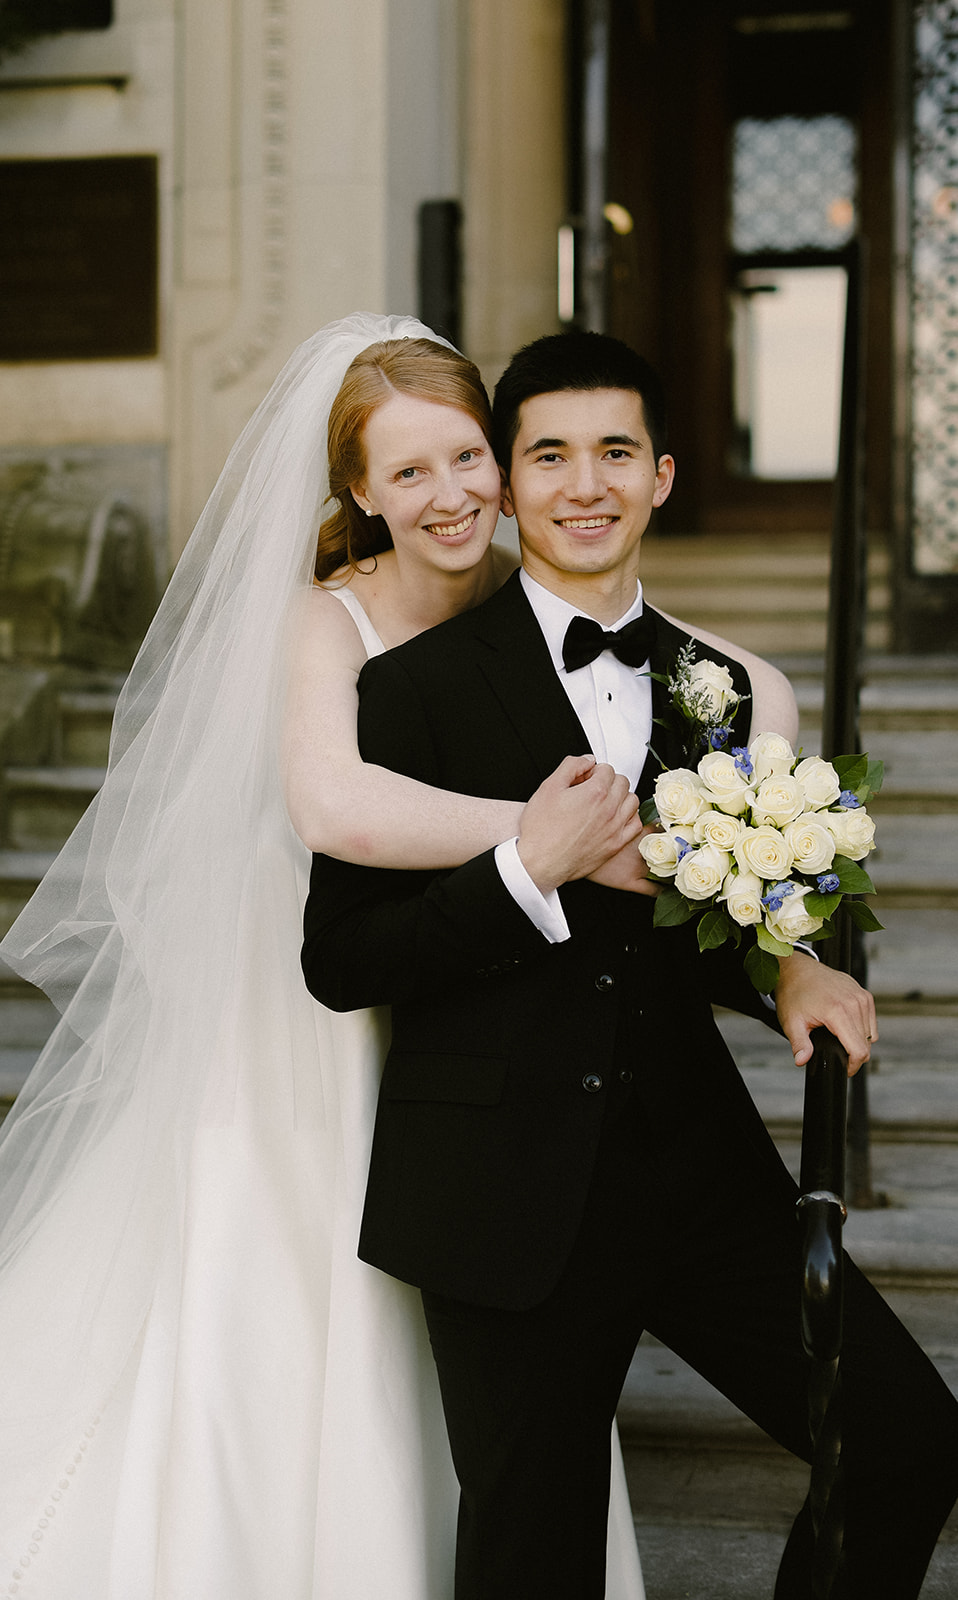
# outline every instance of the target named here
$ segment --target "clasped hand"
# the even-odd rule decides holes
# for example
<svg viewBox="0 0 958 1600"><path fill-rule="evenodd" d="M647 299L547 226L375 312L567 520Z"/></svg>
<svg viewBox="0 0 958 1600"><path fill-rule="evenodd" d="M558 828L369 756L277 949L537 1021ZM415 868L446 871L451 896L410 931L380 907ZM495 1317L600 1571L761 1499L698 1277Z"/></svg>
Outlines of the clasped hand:
<svg viewBox="0 0 958 1600"><path fill-rule="evenodd" d="M546 895L563 883L585 877L619 889L655 895L660 887L648 878L648 867L637 848L638 839L648 830L639 819L639 803L626 778L590 755L568 757L537 789L525 807L521 817L518 850L522 863L539 890Z"/></svg>

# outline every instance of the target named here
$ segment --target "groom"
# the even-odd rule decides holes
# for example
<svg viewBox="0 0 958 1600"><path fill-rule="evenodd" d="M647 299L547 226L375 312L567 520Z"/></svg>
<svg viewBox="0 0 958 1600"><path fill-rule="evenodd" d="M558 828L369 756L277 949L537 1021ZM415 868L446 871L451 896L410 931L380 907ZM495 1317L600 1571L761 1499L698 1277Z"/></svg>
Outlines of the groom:
<svg viewBox="0 0 958 1600"><path fill-rule="evenodd" d="M649 735L666 708L649 673L669 670L684 636L643 604L637 569L642 533L673 481L655 375L625 346L598 334L544 338L517 354L497 387L493 421L508 510L517 515L524 568L484 605L367 664L361 679L360 740L364 757L446 789L513 799L529 797L519 838L446 873L384 872L316 857L305 921L304 969L311 992L337 1010L391 1002L394 1034L383 1077L359 1250L364 1260L421 1288L461 1493L455 1600L603 1600L611 1422L636 1342L646 1328L695 1366L783 1445L809 1459L805 1361L799 1341L796 1193L712 1021L710 1001L767 1016L732 949L700 955L691 929L652 930L652 898L608 886L628 877L628 784L650 792ZM958 1490L958 1409L930 1364L865 1279L848 1267L844 1369L849 1600L916 1597L935 1539ZM854 1066L866 1056L872 1002L849 981L797 953L785 962L775 998L780 1021L800 1060L807 1055L807 1029L822 1020L842 1036ZM809 1518L799 1512L779 1572L776 1600L810 1600ZM655 747L669 765L680 754L656 726ZM589 763L564 760L590 748L603 763L581 782ZM748 692L744 669L726 661L740 693ZM742 743L749 717L743 704L735 731Z"/></svg>

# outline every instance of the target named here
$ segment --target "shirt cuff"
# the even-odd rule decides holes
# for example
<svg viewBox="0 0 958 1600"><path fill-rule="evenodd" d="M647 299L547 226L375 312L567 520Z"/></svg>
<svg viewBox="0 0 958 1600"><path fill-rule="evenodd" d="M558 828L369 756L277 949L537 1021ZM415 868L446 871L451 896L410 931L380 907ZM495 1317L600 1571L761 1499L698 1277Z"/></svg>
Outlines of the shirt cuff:
<svg viewBox="0 0 958 1600"><path fill-rule="evenodd" d="M495 851L495 862L504 886L520 908L549 943L562 943L570 937L570 931L556 889L546 896L541 893L528 874L518 854L518 839L514 838L500 844Z"/></svg>

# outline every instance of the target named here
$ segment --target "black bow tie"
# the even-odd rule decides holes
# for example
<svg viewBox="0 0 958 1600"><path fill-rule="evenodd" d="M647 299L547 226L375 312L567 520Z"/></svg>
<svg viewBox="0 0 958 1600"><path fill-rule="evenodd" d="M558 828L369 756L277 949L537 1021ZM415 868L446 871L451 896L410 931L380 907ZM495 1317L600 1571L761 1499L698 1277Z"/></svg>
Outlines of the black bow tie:
<svg viewBox="0 0 958 1600"><path fill-rule="evenodd" d="M650 655L655 640L655 627L653 619L646 611L617 631L606 631L595 620L582 616L575 616L569 624L563 643L563 664L568 672L589 664L605 650L611 650L618 659L633 667L641 666Z"/></svg>

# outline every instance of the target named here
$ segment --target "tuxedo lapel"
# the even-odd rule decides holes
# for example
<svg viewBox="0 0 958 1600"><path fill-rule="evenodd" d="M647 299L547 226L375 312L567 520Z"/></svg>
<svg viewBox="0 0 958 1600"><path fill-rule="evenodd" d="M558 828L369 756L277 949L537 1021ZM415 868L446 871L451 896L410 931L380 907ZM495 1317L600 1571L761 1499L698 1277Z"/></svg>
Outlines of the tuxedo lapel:
<svg viewBox="0 0 958 1600"><path fill-rule="evenodd" d="M584 753L590 749L590 742L574 712L556 672L546 642L516 574L488 601L473 613L478 666L535 767L538 782L571 753Z"/></svg>
<svg viewBox="0 0 958 1600"><path fill-rule="evenodd" d="M680 735L672 711L668 684L659 680L667 679L674 669L679 650L688 638L651 607L644 607L655 620L656 638L650 659L652 707L652 726L649 751L637 787L640 799L650 798L656 778L661 771L683 764L684 758Z"/></svg>

